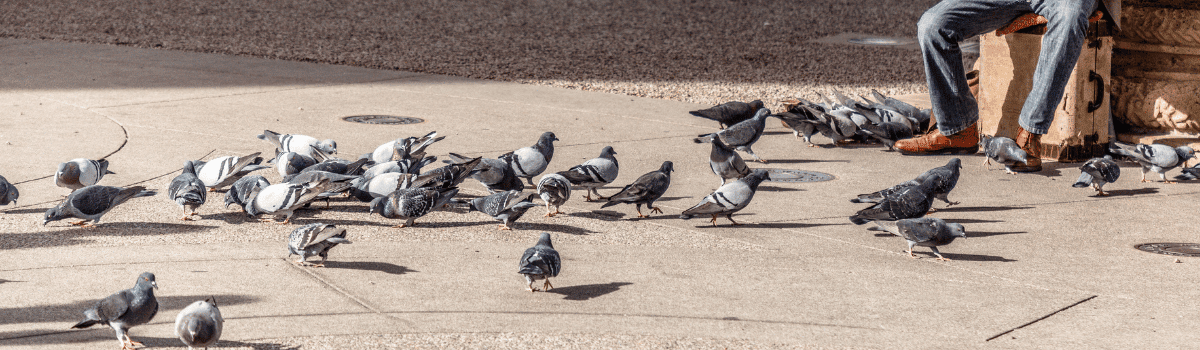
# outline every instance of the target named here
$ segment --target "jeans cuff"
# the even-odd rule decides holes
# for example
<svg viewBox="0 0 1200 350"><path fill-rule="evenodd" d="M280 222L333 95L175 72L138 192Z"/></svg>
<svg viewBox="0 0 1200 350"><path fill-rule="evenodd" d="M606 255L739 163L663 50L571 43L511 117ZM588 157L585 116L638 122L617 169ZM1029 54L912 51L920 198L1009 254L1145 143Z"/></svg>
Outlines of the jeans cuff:
<svg viewBox="0 0 1200 350"><path fill-rule="evenodd" d="M1044 135L1044 134L1048 133L1048 128L1038 129L1040 128L1035 128L1028 126L1023 123L1018 123L1022 129L1023 129L1032 134Z"/></svg>

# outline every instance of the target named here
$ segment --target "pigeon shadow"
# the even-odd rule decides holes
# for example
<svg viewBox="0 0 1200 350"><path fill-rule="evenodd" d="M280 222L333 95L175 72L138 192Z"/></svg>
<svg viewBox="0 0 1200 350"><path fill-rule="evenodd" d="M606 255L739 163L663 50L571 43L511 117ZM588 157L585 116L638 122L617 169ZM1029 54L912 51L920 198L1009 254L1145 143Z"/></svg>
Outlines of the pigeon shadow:
<svg viewBox="0 0 1200 350"><path fill-rule="evenodd" d="M627 214L621 212L610 210L594 210L590 211L584 211L568 213L567 215L570 216L609 221L613 221L618 220L627 215Z"/></svg>
<svg viewBox="0 0 1200 350"><path fill-rule="evenodd" d="M945 219L945 221L953 223L965 224L988 223L992 223L1005 222L998 220L974 219Z"/></svg>
<svg viewBox="0 0 1200 350"><path fill-rule="evenodd" d="M777 192L800 191L806 191L803 189L787 187L765 186L760 185L757 190L760 191Z"/></svg>
<svg viewBox="0 0 1200 350"><path fill-rule="evenodd" d="M970 261L993 262L1013 262L1018 260L1009 259L999 256L983 255L967 254L941 253L944 257L951 260ZM919 254L923 253L929 257L936 258L936 256L931 252L926 252L916 251L913 253Z"/></svg>
<svg viewBox="0 0 1200 350"><path fill-rule="evenodd" d="M775 159L771 160L770 159L768 164L791 164L814 163L828 163L832 162L849 163L849 160L828 160L806 159Z"/></svg>
<svg viewBox="0 0 1200 350"><path fill-rule="evenodd" d="M824 226L832 226L849 225L849 222L845 223L834 224L824 223L810 223L788 222L781 222L761 223L761 222L756 225L771 228L781 229L790 228L806 228Z"/></svg>
<svg viewBox="0 0 1200 350"><path fill-rule="evenodd" d="M1125 189L1105 191L1109 196L1099 196L1094 194L1091 197L1101 198L1108 197L1129 196L1136 195L1142 195L1155 194L1159 192L1159 188L1142 188L1138 189Z"/></svg>
<svg viewBox="0 0 1200 350"><path fill-rule="evenodd" d="M103 339L107 342L109 338L116 339L110 328L102 326L94 326L84 330L70 330L66 331L45 329L22 332L0 333L0 340L38 338L30 344L50 344L79 343L89 341L93 339ZM266 342L243 342L221 339L209 348L227 348L231 347L257 349L300 350L301 346L288 347L278 343ZM142 336L132 336L133 340L143 343L146 348L179 348L182 344L179 338L173 337L169 338ZM90 331L100 330L105 332L92 335ZM70 336L63 336L64 333L77 333Z"/></svg>
<svg viewBox="0 0 1200 350"><path fill-rule="evenodd" d="M415 227L438 228L450 228L465 227L486 225L490 223L498 225L499 221L491 220L493 221L473 221L467 222L457 221L435 222L424 223L422 222L415 222ZM397 223L402 223L399 219ZM391 227L395 225L387 225Z"/></svg>
<svg viewBox="0 0 1200 350"><path fill-rule="evenodd" d="M69 303L54 305L38 305L26 307L0 308L0 315L6 315L0 319L0 325L7 324L40 323L46 322L59 323L73 323L82 320L82 311L91 307L100 299L108 295L104 295L90 300L82 300ZM257 302L258 298L250 295L228 294L219 294L213 295L205 294L203 295L168 296L156 296L160 306L159 314L167 314L163 310L180 310L194 302L212 297L216 298L218 306L245 304Z"/></svg>
<svg viewBox="0 0 1200 350"><path fill-rule="evenodd" d="M575 235L586 235L596 232L576 227L558 224L538 223L524 223L518 222L516 223L510 223L510 227L514 229L524 230L547 231Z"/></svg>
<svg viewBox="0 0 1200 350"><path fill-rule="evenodd" d="M406 267L384 262L362 261L354 261L350 262L340 261L325 261L325 268L334 269L348 269L368 271L377 271L395 275L400 275L412 272L419 272Z"/></svg>
<svg viewBox="0 0 1200 350"><path fill-rule="evenodd" d="M629 282L612 282L614 283L582 285L563 287L557 287L550 289L547 293L561 294L565 296L564 300L575 300L579 301L593 299L617 291L624 286L633 284Z"/></svg>
<svg viewBox="0 0 1200 350"><path fill-rule="evenodd" d="M681 199L692 198L690 197L683 197L679 196L673 197L669 197L663 196L665 197L661 197L654 202L664 202L676 200Z"/></svg>
<svg viewBox="0 0 1200 350"><path fill-rule="evenodd" d="M761 134L764 135L791 135L794 133L791 131L765 131Z"/></svg>
<svg viewBox="0 0 1200 350"><path fill-rule="evenodd" d="M1016 210L1029 209L1034 208L1029 206L977 206L973 207L949 207L936 210L939 212L978 212L999 211Z"/></svg>
<svg viewBox="0 0 1200 350"><path fill-rule="evenodd" d="M92 242L85 237L96 236L139 236L169 234L178 234L202 231L218 228L215 226L195 224L160 223L103 222L93 228L87 228L71 226L65 227L54 227L60 229L52 231L9 234L4 234L4 244L0 244L0 250L24 248L38 248L64 246L83 244ZM57 239L46 239L52 237Z"/></svg>
<svg viewBox="0 0 1200 350"><path fill-rule="evenodd" d="M971 231L967 231L967 237L974 238L996 236L1000 235L1019 234L1023 234L1028 232L1022 231L1009 231L991 232Z"/></svg>
<svg viewBox="0 0 1200 350"><path fill-rule="evenodd" d="M20 209L6 210L0 211L6 214L41 214L45 212L51 208L32 208L28 209Z"/></svg>

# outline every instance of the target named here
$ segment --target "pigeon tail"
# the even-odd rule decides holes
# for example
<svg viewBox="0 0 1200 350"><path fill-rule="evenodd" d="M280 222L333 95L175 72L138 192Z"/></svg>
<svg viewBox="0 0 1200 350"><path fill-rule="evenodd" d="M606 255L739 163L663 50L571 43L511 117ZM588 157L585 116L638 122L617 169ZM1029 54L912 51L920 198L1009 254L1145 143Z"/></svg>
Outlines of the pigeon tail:
<svg viewBox="0 0 1200 350"><path fill-rule="evenodd" d="M693 142L698 144L703 143L711 142L716 136L715 132L714 133L706 134L698 135L698 137L693 139Z"/></svg>
<svg viewBox="0 0 1200 350"><path fill-rule="evenodd" d="M71 329L81 329L90 327L98 323L98 321L96 320L90 319L86 319L84 320L79 322L71 327Z"/></svg>
<svg viewBox="0 0 1200 350"><path fill-rule="evenodd" d="M871 221L871 220L863 218L861 218L856 215L854 216L850 216L849 219L851 222L857 225L862 225L867 223Z"/></svg>

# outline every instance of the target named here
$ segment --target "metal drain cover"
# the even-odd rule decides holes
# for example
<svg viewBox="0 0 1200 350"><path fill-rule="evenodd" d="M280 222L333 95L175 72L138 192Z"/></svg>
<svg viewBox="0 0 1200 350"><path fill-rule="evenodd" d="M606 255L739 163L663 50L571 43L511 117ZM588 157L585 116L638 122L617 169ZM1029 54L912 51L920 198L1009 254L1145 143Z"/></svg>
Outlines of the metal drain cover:
<svg viewBox="0 0 1200 350"><path fill-rule="evenodd" d="M366 124L387 125L391 125L414 124L424 122L424 120L419 118L384 115L359 115L355 116L350 116L341 118L345 121Z"/></svg>
<svg viewBox="0 0 1200 350"><path fill-rule="evenodd" d="M1200 244L1194 243L1148 243L1135 246L1135 248L1142 251L1166 255L1190 257L1200 257Z"/></svg>
<svg viewBox="0 0 1200 350"><path fill-rule="evenodd" d="M819 172L812 171L785 169L765 169L768 171L769 177L767 181L796 183L801 182L816 182L829 181L835 178L833 175Z"/></svg>

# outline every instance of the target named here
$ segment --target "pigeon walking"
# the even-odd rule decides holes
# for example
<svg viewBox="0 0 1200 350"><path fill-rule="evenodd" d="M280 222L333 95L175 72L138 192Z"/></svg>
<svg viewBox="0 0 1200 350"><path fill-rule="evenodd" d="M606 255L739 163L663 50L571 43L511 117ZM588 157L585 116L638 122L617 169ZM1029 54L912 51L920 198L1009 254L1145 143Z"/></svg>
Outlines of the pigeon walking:
<svg viewBox="0 0 1200 350"><path fill-rule="evenodd" d="M187 161L184 166L180 175L176 176L169 184L167 195L169 199L177 203L185 213L180 220L192 220L191 216L196 214L197 209L206 202L206 186L196 175L196 170L194 167L195 161Z"/></svg>
<svg viewBox="0 0 1200 350"><path fill-rule="evenodd" d="M748 103L737 101L728 102L712 107L706 109L691 111L689 113L695 116L717 121L721 130L730 126L754 117L756 111L764 107L764 103L760 100L755 100Z"/></svg>
<svg viewBox="0 0 1200 350"><path fill-rule="evenodd" d="M225 207L228 208L230 204L234 204L239 207L243 207L249 202L251 194L271 185L262 175L253 175L241 178L234 182L226 193L225 198Z"/></svg>
<svg viewBox="0 0 1200 350"><path fill-rule="evenodd" d="M85 318L70 328L75 329L81 329L90 327L96 324L107 325L114 330L123 350L133 348L142 344L131 339L127 333L130 328L147 323L158 313L159 305L152 289L158 289L154 274L145 271L138 278L134 287L120 291L100 300L89 309L83 311Z"/></svg>
<svg viewBox="0 0 1200 350"><path fill-rule="evenodd" d="M561 260L558 253L553 247L550 234L542 232L536 245L525 250L519 263L519 273L523 275L527 282L527 289L531 292L540 291L532 284L538 280L544 280L543 286L543 290L548 290L553 288L549 278L557 276L561 270Z"/></svg>
<svg viewBox="0 0 1200 350"><path fill-rule="evenodd" d="M407 220L403 223L393 226L395 228L411 227L415 225L415 220L435 210L446 206L458 192L458 188L430 188L420 187L418 188L405 188L399 189L384 197L375 198L370 204L370 213L377 213L386 218Z"/></svg>
<svg viewBox="0 0 1200 350"><path fill-rule="evenodd" d="M264 130L264 133L257 136L258 138L269 142L276 147L276 153L292 152L312 158L315 158L316 150L328 154L337 154L337 148L336 142L330 139L320 140L310 136L290 134L281 134L268 130Z"/></svg>
<svg viewBox="0 0 1200 350"><path fill-rule="evenodd" d="M1187 167L1187 161L1194 156L1194 150L1188 146L1173 147L1161 144L1140 144L1136 145L1115 141L1110 146L1111 153L1128 157L1140 164L1142 168L1142 175L1141 182L1149 182L1146 178L1147 172L1152 171L1160 175L1164 183L1172 184L1176 182L1167 180L1165 172L1180 166Z"/></svg>
<svg viewBox="0 0 1200 350"><path fill-rule="evenodd" d="M109 162L105 159L97 160L93 160L82 158L78 158L62 163L60 163L55 174L55 181L57 186L76 190L88 186L97 184L106 174L116 174L108 170Z"/></svg>
<svg viewBox="0 0 1200 350"><path fill-rule="evenodd" d="M529 209L538 205L531 201L539 195L535 193L524 196L522 195L521 191L507 191L473 199L468 202L468 212L473 211L480 211L502 222L499 226L499 230L509 230L513 229L509 225L517 220Z"/></svg>
<svg viewBox="0 0 1200 350"><path fill-rule="evenodd" d="M928 213L932 205L932 201L935 197L932 192L937 185L937 181L926 181L899 188L889 194L873 206L861 210L849 218L851 222L857 225L865 224L873 220L886 221L893 221L903 219L922 217Z"/></svg>
<svg viewBox="0 0 1200 350"><path fill-rule="evenodd" d="M980 141L980 147L982 147L986 157L984 165L991 171L990 163L994 161L1004 166L1007 174L1018 174L1011 167L1018 163L1025 164L1027 157L1027 153L1018 146L1015 141L1010 138L1004 137L995 137L983 136Z"/></svg>
<svg viewBox="0 0 1200 350"><path fill-rule="evenodd" d="M937 260L946 261L950 260L941 255L937 247L949 244L956 238L965 238L966 234L963 225L956 223L946 223L943 219L933 218L915 218L893 221L876 221L872 222L878 227L871 229L886 231L903 238L907 241L909 257L918 258L912 251L914 246L922 246L929 247L936 256Z"/></svg>
<svg viewBox="0 0 1200 350"><path fill-rule="evenodd" d="M718 139L713 139L709 162L712 171L721 178L721 185L724 185L727 181L737 179L748 175L751 171L737 152L730 148Z"/></svg>
<svg viewBox="0 0 1200 350"><path fill-rule="evenodd" d="M195 162L196 175L204 184L210 192L228 186L253 171L270 168L269 166L261 165L262 157L259 157L259 151L242 157L228 156L215 158L207 162Z"/></svg>
<svg viewBox="0 0 1200 350"><path fill-rule="evenodd" d="M553 132L544 132L535 145L518 149L500 156L500 159L505 160L514 171L517 177L524 178L529 185L533 186L532 178L542 173L547 167L553 156L554 150L553 141L559 141Z"/></svg>
<svg viewBox="0 0 1200 350"><path fill-rule="evenodd" d="M552 217L557 214L561 214L560 207L570 198L571 192L571 184L569 180L561 175L557 174L546 174L541 177L537 185L538 194L546 205L547 210L546 217ZM550 209L553 205L553 210Z"/></svg>
<svg viewBox="0 0 1200 350"><path fill-rule="evenodd" d="M605 198L597 192L597 188L601 187L610 183L617 178L619 171L619 166L615 156L616 153L611 146L607 146L602 149L601 154L596 158L591 159L579 165L573 166L569 170L556 173L568 179L573 184L584 188L588 192L585 192L585 201L592 201L591 195L595 194L598 200L602 200Z"/></svg>
<svg viewBox="0 0 1200 350"><path fill-rule="evenodd" d="M470 177L480 182L491 193L513 190L523 190L525 185L520 180L511 166L504 160L499 159L483 158L474 170L479 170ZM450 159L446 162L463 162L472 159L453 153L449 153Z"/></svg>
<svg viewBox="0 0 1200 350"><path fill-rule="evenodd" d="M150 191L140 186L126 188L97 185L91 185L74 191L62 202L46 212L44 216L43 227L50 222L73 217L81 220L70 224L89 228L94 227L99 223L101 217L116 206L132 198L156 195L156 191Z"/></svg>
<svg viewBox="0 0 1200 350"><path fill-rule="evenodd" d="M912 180L896 185L887 189L868 194L861 194L849 201L856 203L878 203L883 200L888 196L900 190L900 189L918 185L924 182L931 181L935 182L931 189L934 198L945 202L949 206L958 204L958 202L952 202L948 200L948 193L955 188L960 175L961 161L959 158L953 158L945 165L931 169L923 173Z"/></svg>
<svg viewBox="0 0 1200 350"><path fill-rule="evenodd" d="M300 258L294 264L305 266L324 267L324 263L328 257L328 252L338 244L351 244L352 242L346 239L347 232L346 228L339 228L334 225L319 223L313 223L296 228L289 236L288 249L288 257L299 254ZM314 255L322 258L318 264L307 263L307 258Z"/></svg>
<svg viewBox="0 0 1200 350"><path fill-rule="evenodd" d="M197 348L207 348L215 344L219 339L222 333L224 320L217 306L215 296L202 301L197 301L184 308L178 315L175 322L175 335L191 350Z"/></svg>
<svg viewBox="0 0 1200 350"><path fill-rule="evenodd" d="M658 170L647 173L636 179L632 184L625 186L622 190L608 198L608 202L600 207L604 208L622 203L634 204L639 218L646 218L650 215L645 215L639 210L644 203L652 213L662 213L661 209L653 205L653 202L662 196L670 186L671 174L673 170L673 163L670 161L664 161ZM714 140L715 145L720 140Z"/></svg>
<svg viewBox="0 0 1200 350"><path fill-rule="evenodd" d="M1103 186L1108 183L1115 182L1120 176L1120 168L1112 159L1109 154L1102 158L1093 158L1084 163L1081 167L1081 174L1077 181L1071 186L1079 188L1091 187L1097 191L1099 196L1105 196L1108 194L1103 191Z"/></svg>
<svg viewBox="0 0 1200 350"><path fill-rule="evenodd" d="M2 176L0 176L0 205L16 204L19 197L19 192L17 188L6 179Z"/></svg>
<svg viewBox="0 0 1200 350"><path fill-rule="evenodd" d="M751 148L754 143L760 138L765 128L765 118L771 115L770 110L761 107L756 113L753 118L740 122L720 131L715 133L699 135L699 137L692 140L697 143L709 142L714 139L719 139L727 145L737 150L746 152L760 162L767 163L767 162L755 154Z"/></svg>
<svg viewBox="0 0 1200 350"><path fill-rule="evenodd" d="M741 225L732 219L732 214L744 209L751 201L760 183L768 178L767 170L755 169L751 174L721 186L712 193L706 196L696 205L682 212L680 218L686 220L698 215L712 215L711 223L715 227L718 216L723 215L734 225Z"/></svg>
<svg viewBox="0 0 1200 350"><path fill-rule="evenodd" d="M252 218L263 213L274 216L284 216L284 220L279 224L289 224L295 210L300 208L314 200L330 186L330 181L325 178L318 181L299 184L283 183L271 185L252 193L248 196L249 200L242 208ZM259 219L264 222L277 222L272 218Z"/></svg>

